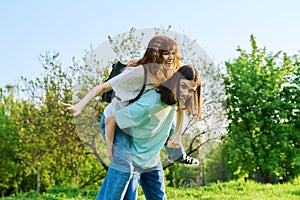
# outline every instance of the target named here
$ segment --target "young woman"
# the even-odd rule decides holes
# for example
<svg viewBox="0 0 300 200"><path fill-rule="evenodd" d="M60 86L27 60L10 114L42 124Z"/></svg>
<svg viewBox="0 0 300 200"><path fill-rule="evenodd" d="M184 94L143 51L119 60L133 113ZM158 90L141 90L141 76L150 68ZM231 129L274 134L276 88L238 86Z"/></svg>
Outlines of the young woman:
<svg viewBox="0 0 300 200"><path fill-rule="evenodd" d="M133 182L129 185L128 189L131 193L126 193L124 199L136 199L138 182L139 178L141 181L141 185L147 199L166 199L164 188L163 170L159 170L157 174L158 166L161 166L160 159L160 151L167 140L172 124L176 109L182 109L197 119L201 119L202 105L202 92L200 76L197 70L193 66L185 65L180 68L172 77L157 87L157 89L153 89L146 92L135 102L117 111L109 117L112 126L118 125L118 127L131 136L131 153L127 155L134 168ZM106 199L102 194L100 189L99 197ZM111 130L109 126L107 130Z"/></svg>

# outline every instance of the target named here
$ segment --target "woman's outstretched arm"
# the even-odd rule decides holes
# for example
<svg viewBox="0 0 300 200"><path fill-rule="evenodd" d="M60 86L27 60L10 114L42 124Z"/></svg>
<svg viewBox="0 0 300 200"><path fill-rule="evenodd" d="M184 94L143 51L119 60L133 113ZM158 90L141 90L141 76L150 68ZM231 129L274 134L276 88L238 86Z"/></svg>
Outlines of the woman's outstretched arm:
<svg viewBox="0 0 300 200"><path fill-rule="evenodd" d="M112 88L109 82L105 82L96 86L87 93L78 103L73 105L74 104L63 103L65 102L59 102L63 105L69 110L72 111L73 115L74 116L75 116L79 115L85 106L92 100L97 96L103 93L104 92L111 90Z"/></svg>

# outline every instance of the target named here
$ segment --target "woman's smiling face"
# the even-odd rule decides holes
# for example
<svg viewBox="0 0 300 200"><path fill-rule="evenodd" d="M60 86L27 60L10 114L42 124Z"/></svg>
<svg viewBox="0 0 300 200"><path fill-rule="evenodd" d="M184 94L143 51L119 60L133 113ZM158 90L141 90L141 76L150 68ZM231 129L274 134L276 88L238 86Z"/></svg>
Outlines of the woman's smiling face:
<svg viewBox="0 0 300 200"><path fill-rule="evenodd" d="M163 59L163 63L161 63L165 66L163 67L170 68L171 68L174 62L175 56L175 51L164 51L162 54Z"/></svg>

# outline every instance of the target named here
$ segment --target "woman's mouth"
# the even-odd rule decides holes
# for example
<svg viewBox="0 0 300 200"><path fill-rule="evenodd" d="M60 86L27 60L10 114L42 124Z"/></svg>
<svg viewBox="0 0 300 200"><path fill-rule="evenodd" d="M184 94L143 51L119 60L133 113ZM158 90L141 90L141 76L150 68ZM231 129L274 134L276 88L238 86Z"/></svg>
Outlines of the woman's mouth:
<svg viewBox="0 0 300 200"><path fill-rule="evenodd" d="M172 67L172 62L168 62L164 64L165 69L171 69Z"/></svg>

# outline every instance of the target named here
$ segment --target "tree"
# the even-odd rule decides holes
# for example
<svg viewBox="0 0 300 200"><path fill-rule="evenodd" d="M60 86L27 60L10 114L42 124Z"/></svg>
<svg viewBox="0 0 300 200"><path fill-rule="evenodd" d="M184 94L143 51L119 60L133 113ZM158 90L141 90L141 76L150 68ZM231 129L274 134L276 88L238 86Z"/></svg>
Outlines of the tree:
<svg viewBox="0 0 300 200"><path fill-rule="evenodd" d="M19 145L20 145L19 140L15 132L15 128L12 122L9 117L9 112L11 108L15 106L18 103L14 101L14 97L12 91L15 88L11 86L6 86L6 90L11 93L6 97L6 91L1 89L0 94L0 141L1 139L0 146L0 175L1 173L0 180L0 186L1 196L10 194L18 191L19 187L18 187L22 179L21 179L19 171L20 165L18 161L18 157Z"/></svg>
<svg viewBox="0 0 300 200"><path fill-rule="evenodd" d="M267 54L266 49L262 49L258 48L254 37L252 34L250 38L252 49L251 54L239 48L237 50L240 54L236 60L226 62L227 74L224 75L226 92L228 97L227 104L227 115L229 122L228 134L225 139L225 149L227 161L234 169L236 175L255 179L265 183L273 182L272 178L279 180L285 181L296 176L299 172L299 163L297 164L296 160L297 151L299 151L299 129L297 130L295 126L295 117L293 109L299 108L299 98L295 96L300 93L294 89L290 94L291 87L287 86L295 77L296 66L300 66L298 57L291 57L284 53L280 52ZM298 98L298 103L295 101Z"/></svg>
<svg viewBox="0 0 300 200"><path fill-rule="evenodd" d="M70 102L72 98L72 91L74 74L79 71L79 67L75 64L67 69L69 71L64 70L59 60L59 53L54 53L46 52L46 54L41 56L41 63L45 72L42 76L33 80L29 80L23 77L23 89L29 100L27 104L20 108L20 117L15 119L19 126L19 132L20 138L24 141L22 147L24 153L21 160L31 161L27 166L32 168L29 173L31 176L35 175L35 179L28 182L35 183L37 191L43 191L55 185L74 185L83 187L89 185L85 182L89 180L91 184L96 183L103 178L103 174L98 171L102 168L91 169L88 164L91 160L89 155L78 134L72 114L59 104L59 101ZM99 173L96 181L89 177L82 177L87 173L86 168ZM85 169L81 169L84 165ZM28 188L32 189L32 185Z"/></svg>

